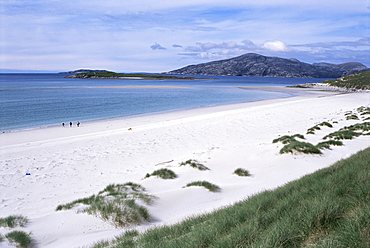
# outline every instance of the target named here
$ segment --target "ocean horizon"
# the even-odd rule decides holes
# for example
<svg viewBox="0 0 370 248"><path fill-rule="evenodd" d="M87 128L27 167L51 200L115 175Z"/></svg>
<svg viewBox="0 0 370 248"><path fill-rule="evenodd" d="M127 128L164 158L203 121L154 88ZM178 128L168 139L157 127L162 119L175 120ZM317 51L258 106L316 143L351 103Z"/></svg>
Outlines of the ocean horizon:
<svg viewBox="0 0 370 248"><path fill-rule="evenodd" d="M238 88L242 86L285 86L323 81L325 79L311 78L286 78L252 77L212 76L194 76L198 77L207 77L207 79L187 80L157 80L105 79L77 79L65 78L66 74L54 73L34 73L30 74L18 73L0 73L0 131L13 131L49 127L68 123L87 122L106 119L131 117L213 106L270 99L290 97L299 94L298 92L265 91Z"/></svg>

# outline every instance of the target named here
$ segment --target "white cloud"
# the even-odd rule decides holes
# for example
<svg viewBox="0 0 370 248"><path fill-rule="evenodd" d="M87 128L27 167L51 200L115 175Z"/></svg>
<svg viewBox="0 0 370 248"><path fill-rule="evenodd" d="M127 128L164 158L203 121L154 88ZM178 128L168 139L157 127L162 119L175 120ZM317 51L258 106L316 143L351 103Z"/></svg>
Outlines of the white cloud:
<svg viewBox="0 0 370 248"><path fill-rule="evenodd" d="M369 32L365 24L368 19L369 9L363 0L344 1L330 0L318 3L306 0L262 0L258 1L222 0L194 0L184 1L162 0L158 1L146 0L107 0L103 2L99 0L51 1L33 0L0 0L0 50L2 54L0 60L0 68L19 69L46 69L50 68L63 70L74 63L83 68L90 63L94 66L119 71L125 70L129 67L130 71L145 71L162 71L191 63L203 62L207 60L228 58L251 52L258 53L269 56L296 57L304 62L306 58L315 59L320 54L320 59L329 61L335 57L345 62L346 55L352 60L354 53L360 59L365 58L359 53L368 54L369 48Z"/></svg>
<svg viewBox="0 0 370 248"><path fill-rule="evenodd" d="M271 51L278 52L286 52L290 50L290 48L285 44L281 41L275 40L277 41L267 41L261 46L264 48Z"/></svg>

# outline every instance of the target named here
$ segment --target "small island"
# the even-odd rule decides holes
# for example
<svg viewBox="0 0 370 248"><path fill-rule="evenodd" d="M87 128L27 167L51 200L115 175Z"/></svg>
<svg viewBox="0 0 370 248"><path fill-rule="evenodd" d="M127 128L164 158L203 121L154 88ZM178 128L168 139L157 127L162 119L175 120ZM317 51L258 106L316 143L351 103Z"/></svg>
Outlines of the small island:
<svg viewBox="0 0 370 248"><path fill-rule="evenodd" d="M66 78L92 79L136 79L157 80L191 80L200 79L204 79L206 78L184 77L173 76L167 75L161 75L151 74L137 73L129 74L123 73L119 73L108 71L92 71L90 72L86 72L74 74L75 75L66 76Z"/></svg>

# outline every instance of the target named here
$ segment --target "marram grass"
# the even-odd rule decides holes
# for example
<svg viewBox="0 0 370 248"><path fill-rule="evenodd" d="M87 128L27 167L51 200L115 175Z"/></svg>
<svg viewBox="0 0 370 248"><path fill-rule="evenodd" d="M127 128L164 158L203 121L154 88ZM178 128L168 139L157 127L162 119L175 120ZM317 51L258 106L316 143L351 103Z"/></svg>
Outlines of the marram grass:
<svg viewBox="0 0 370 248"><path fill-rule="evenodd" d="M150 174L149 173L146 175L146 179L147 178L151 176L156 176L163 179L173 179L177 177L176 173L171 170L164 168L157 170Z"/></svg>
<svg viewBox="0 0 370 248"><path fill-rule="evenodd" d="M237 168L234 172L233 174L235 174L239 176L245 176L243 177L250 176L250 174L248 170L241 168Z"/></svg>
<svg viewBox="0 0 370 248"><path fill-rule="evenodd" d="M156 197L146 193L144 188L138 184L129 182L124 184L112 184L107 186L104 190L100 191L97 195L93 195L89 197L76 200L68 204L60 205L56 208L56 211L71 209L78 204L86 205L81 211L98 217L105 221L107 221L118 227L127 226L134 224L138 224L146 221L150 221L151 218L147 209L143 205L147 205L152 203Z"/></svg>
<svg viewBox="0 0 370 248"><path fill-rule="evenodd" d="M200 247L225 248L243 247L247 248L276 247L286 248L297 247L331 248L336 247L357 247L361 248L370 247L370 175L369 171L370 147L347 159L339 161L330 167L323 169L271 191L265 191L233 205L218 210L214 212L187 219L175 225L159 227L148 230L142 234L134 233L125 238L125 234L118 240L114 240L106 247L117 248L133 247L148 248L158 247L163 248L187 248Z"/></svg>
<svg viewBox="0 0 370 248"><path fill-rule="evenodd" d="M16 230L6 234L5 236L9 242L11 244L18 248L26 248L30 246L32 239L31 241L30 234L29 234L23 231L20 231Z"/></svg>
<svg viewBox="0 0 370 248"><path fill-rule="evenodd" d="M12 215L4 218L0 218L0 227L6 227L11 228L18 227L24 227L28 222L28 218L21 215Z"/></svg>
<svg viewBox="0 0 370 248"><path fill-rule="evenodd" d="M290 153L294 154L295 153L314 154L322 154L322 153L319 148L318 148L310 143L304 142L300 142L296 141L286 145L280 150L280 154Z"/></svg>
<svg viewBox="0 0 370 248"><path fill-rule="evenodd" d="M207 170L209 170L209 168L204 165L200 163L196 160L188 159L190 160L188 160L184 162L180 163L180 166L184 166L188 165L192 167L193 168L195 168L202 171Z"/></svg>
<svg viewBox="0 0 370 248"><path fill-rule="evenodd" d="M217 192L221 191L221 188L218 186L214 184L210 183L206 181L195 181L191 183L189 183L184 187L199 186L200 186L205 188L212 192Z"/></svg>

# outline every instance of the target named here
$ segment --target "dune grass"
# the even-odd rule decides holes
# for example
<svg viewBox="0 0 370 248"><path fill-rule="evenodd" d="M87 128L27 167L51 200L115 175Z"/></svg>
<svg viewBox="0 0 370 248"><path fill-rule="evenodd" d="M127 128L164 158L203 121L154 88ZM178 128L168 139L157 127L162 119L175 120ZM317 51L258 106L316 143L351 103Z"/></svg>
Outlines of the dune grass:
<svg viewBox="0 0 370 248"><path fill-rule="evenodd" d="M356 132L352 130L340 130L335 132L334 132L327 135L323 137L324 141L326 139L343 140L352 140L352 139L361 135L361 133Z"/></svg>
<svg viewBox="0 0 370 248"><path fill-rule="evenodd" d="M307 130L306 134L315 134L316 129L317 130L321 130L320 126L321 127L322 126L326 126L330 128L334 127L332 126L333 125L328 122L323 122L321 123L320 123L308 129Z"/></svg>
<svg viewBox="0 0 370 248"><path fill-rule="evenodd" d="M195 168L202 171L207 170L209 170L209 168L204 165L200 163L196 160L189 159L189 160L180 163L180 166L184 166L188 165L192 167L193 168Z"/></svg>
<svg viewBox="0 0 370 248"><path fill-rule="evenodd" d="M251 175L248 170L241 168L237 168L234 172L233 174L235 174L239 176L244 176L246 177Z"/></svg>
<svg viewBox="0 0 370 248"><path fill-rule="evenodd" d="M221 188L218 186L214 184L210 183L206 181L195 181L191 183L188 183L185 187L184 185L184 189L186 187L196 186L200 186L205 188L212 192L217 192L221 191Z"/></svg>
<svg viewBox="0 0 370 248"><path fill-rule="evenodd" d="M271 191L264 191L234 205L220 209L214 212L187 219L175 225L151 229L142 234L135 232L125 233L119 238L110 242L109 247L120 248L131 247L152 248L156 247L165 248L210 247L214 248L237 247L279 247L283 248L300 247L328 248L333 247L370 247L370 175L368 164L370 160L370 147L347 159L339 161L330 167L323 169Z"/></svg>
<svg viewBox="0 0 370 248"><path fill-rule="evenodd" d="M345 144L340 140L350 140L356 137L363 135L370 135L370 122L363 122L344 127L323 137L324 142L320 142L316 145L306 142L297 141L296 137L304 140L304 136L299 134L291 135L286 135L273 140L273 144L274 143L280 142L286 145L280 150L280 154L290 153L295 154L295 153L314 154L323 154L320 150L327 149L331 149L330 146L341 146ZM307 134L315 134L315 131L321 129L320 126L326 126L332 129L333 125L325 121L312 127L307 130ZM356 109L360 113L365 113L370 112L369 107L362 106ZM348 117L355 115L352 111L349 111L344 114Z"/></svg>
<svg viewBox="0 0 370 248"><path fill-rule="evenodd" d="M343 146L343 142L338 140L327 140L329 141L320 142L315 146L319 149L330 149L330 147L331 145L336 146Z"/></svg>
<svg viewBox="0 0 370 248"><path fill-rule="evenodd" d="M303 135L299 134L295 134L293 135L285 135L281 137L277 138L273 140L273 143L276 143L281 142L283 144L287 144L298 141L295 138L305 139Z"/></svg>
<svg viewBox="0 0 370 248"><path fill-rule="evenodd" d="M104 190L100 191L97 195L93 195L89 197L79 199L64 205L59 205L55 211L66 210L73 208L78 204L88 205L79 211L82 212L87 213L98 217L105 221L109 221L114 225L118 227L127 226L141 223L145 221L150 221L151 218L147 209L141 205L145 204L148 205L152 203L156 197L152 195L145 193L145 189L141 186L131 182L123 184L112 184L107 186ZM139 200L141 204L137 204Z"/></svg>
<svg viewBox="0 0 370 248"><path fill-rule="evenodd" d="M0 218L0 227L4 227L13 228L20 226L18 227L24 227L28 222L28 218L21 215L12 215L4 218Z"/></svg>
<svg viewBox="0 0 370 248"><path fill-rule="evenodd" d="M173 179L177 177L176 173L171 170L164 168L157 170L150 174L148 173L145 178L147 178L151 176L156 176L163 179Z"/></svg>
<svg viewBox="0 0 370 248"><path fill-rule="evenodd" d="M18 248L24 248L28 247L31 243L31 241L30 234L29 234L23 231L19 231L15 230L17 231L13 231L6 234L5 236L9 242L11 244Z"/></svg>
<svg viewBox="0 0 370 248"><path fill-rule="evenodd" d="M290 153L294 154L295 153L314 154L322 154L322 153L319 148L318 148L310 143L304 142L295 141L286 145L280 150L280 154Z"/></svg>

